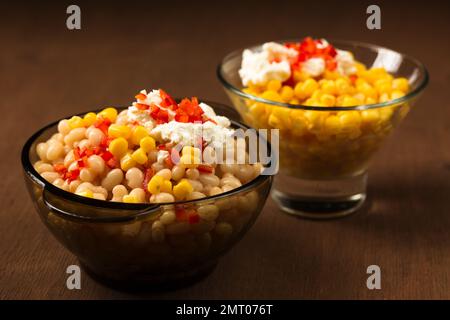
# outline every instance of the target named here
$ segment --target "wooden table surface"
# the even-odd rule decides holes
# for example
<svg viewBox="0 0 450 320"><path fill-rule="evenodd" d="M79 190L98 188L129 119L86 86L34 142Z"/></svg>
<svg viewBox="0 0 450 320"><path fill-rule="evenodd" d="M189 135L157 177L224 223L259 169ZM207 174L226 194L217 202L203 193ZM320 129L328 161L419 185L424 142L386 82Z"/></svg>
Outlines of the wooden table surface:
<svg viewBox="0 0 450 320"><path fill-rule="evenodd" d="M365 27L367 2L339 7L340 1L250 2L242 3L227 1L215 4L190 1L172 3L172 7L128 1L123 4L91 4L79 2L82 12L82 31L68 31L65 26L66 4L2 4L0 28L1 125L0 166L2 181L0 185L0 299L66 299L131 298L207 298L380 299L450 299L450 64L450 12L448 3L429 1L422 5L399 1L381 2L382 30L370 31ZM229 103L215 75L215 68L220 59L229 51L259 42L306 35L357 40L374 43L408 53L422 61L430 71L431 81L425 93L410 114L376 157L370 170L369 192L372 205L368 210L345 219L320 222L296 219L280 212L272 200L268 201L258 220L242 241L225 256L212 274L201 282L185 289L157 294L130 294L111 290L82 275L82 290L69 291L65 286L67 266L78 262L50 234L38 218L23 182L19 154L24 141L35 131L54 119L107 105L126 105L139 89L161 87L176 96L195 95L207 99ZM373 264L380 265L382 273L382 290L366 289L366 267Z"/></svg>

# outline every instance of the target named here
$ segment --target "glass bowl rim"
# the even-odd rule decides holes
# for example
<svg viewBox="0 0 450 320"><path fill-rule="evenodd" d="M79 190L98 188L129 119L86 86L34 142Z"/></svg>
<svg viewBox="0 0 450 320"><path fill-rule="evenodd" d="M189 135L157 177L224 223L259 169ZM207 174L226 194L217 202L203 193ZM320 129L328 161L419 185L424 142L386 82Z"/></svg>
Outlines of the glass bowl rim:
<svg viewBox="0 0 450 320"><path fill-rule="evenodd" d="M223 86L234 93L244 98L256 101L261 103L301 110L328 111L346 111L365 110L386 107L403 103L413 98L423 91L429 81L429 74L425 66L417 59L406 54L381 46L365 42L333 39L329 39L329 42L337 47L340 45L355 46L374 51L385 50L398 54L414 63L421 71L424 76L424 78L420 84L413 90L407 93L405 96L384 102L372 104L364 104L346 107L342 106L325 107L323 106L309 106L292 104L265 99L251 94L246 93L232 84L228 82L223 74L223 65L230 59L237 55L242 55L243 50L248 49L253 50L261 47L265 43L260 43L252 46L234 50L226 55L217 66L216 71L216 75ZM298 42L298 39L288 39L286 40L274 40L269 42L283 43L290 42Z"/></svg>
<svg viewBox="0 0 450 320"><path fill-rule="evenodd" d="M213 196L209 196L199 199L160 203L130 203L116 202L101 200L80 196L60 188L45 180L35 169L29 157L32 144L47 130L52 127L57 125L61 120L70 118L72 116L81 116L89 112L100 112L103 108L76 114L61 118L39 129L28 138L22 148L21 155L22 168L27 176L34 182L38 184L43 188L43 193L47 190L61 198L75 203L98 208L117 210L139 211L128 215L120 216L106 215L99 217L94 217L72 214L63 213L67 218L92 222L112 222L128 220L144 214L146 215L162 207L166 206L192 204L199 202L204 202L221 199L241 193L252 189L260 185L268 180L272 181L273 175L260 175L237 188ZM230 119L231 125L243 129L249 129L250 127L239 122ZM207 100L201 100L214 108L214 105L219 105L223 107L231 108L221 103ZM272 152L270 141L265 140L268 145L268 151ZM119 110L123 110L128 107L114 107ZM58 208L52 207L61 213L63 211Z"/></svg>

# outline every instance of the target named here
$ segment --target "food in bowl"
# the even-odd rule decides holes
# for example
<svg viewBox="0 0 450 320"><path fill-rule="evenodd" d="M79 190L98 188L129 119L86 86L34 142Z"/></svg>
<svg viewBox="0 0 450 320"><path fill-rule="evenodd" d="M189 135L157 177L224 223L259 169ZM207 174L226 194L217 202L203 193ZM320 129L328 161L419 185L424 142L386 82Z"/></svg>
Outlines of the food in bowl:
<svg viewBox="0 0 450 320"><path fill-rule="evenodd" d="M195 98L182 100L178 103L162 90L140 91L131 107L124 110L109 108L59 121L40 130L27 141L22 152L22 160L28 189L35 200L39 214L46 225L65 246L78 257L83 266L97 278L115 286L130 288L173 285L177 286L196 279L214 266L220 256L239 240L253 223L262 209L271 187L272 176L260 174L263 167L258 163L231 164L205 163L204 153L222 144L224 138L237 129L246 129L246 127L227 117L215 115L214 110L229 111L228 108L216 103L201 103ZM202 129L201 140L190 132L189 128ZM202 152L197 151L197 143Z"/></svg>
<svg viewBox="0 0 450 320"><path fill-rule="evenodd" d="M280 156L281 170L291 175L306 178L336 178L354 175L361 172L372 154L390 131L395 117L404 118L410 107L405 104L376 109L358 110L351 110L351 107L371 105L399 99L409 92L409 81L403 77L395 77L383 67L375 65L369 68L356 60L350 51L338 49L324 39L315 40L309 37L300 42L289 42L281 44L273 42L264 43L260 50L243 50L242 63L239 73L244 87L242 91L261 99L293 105L292 109L259 101L247 101L244 118L250 125L260 128L280 128L280 135L283 142L280 146ZM295 109L295 105L316 107L320 110L309 110ZM343 107L342 110L326 110L330 107ZM290 155L294 153L300 157L300 161Z"/></svg>
<svg viewBox="0 0 450 320"><path fill-rule="evenodd" d="M366 197L367 173L370 161L385 139L401 121L428 83L427 69L416 59L380 46L351 41L337 41L329 42L323 39L306 38L302 41L290 40L264 43L228 54L218 67L217 74L235 108L247 124L254 128L279 129L279 147L280 169L272 196L285 212L309 218L341 217L356 211L363 204Z"/></svg>
<svg viewBox="0 0 450 320"><path fill-rule="evenodd" d="M214 152L215 148L220 148L233 133L229 119L223 116L217 116L209 105L199 102L197 98L184 98L179 104L162 89L148 92L143 90L136 96L136 100L129 108L118 113L115 108L107 108L98 113L88 112L83 117L77 116L61 120L58 125L58 131L48 140L37 145L36 150L40 158L34 165L35 169L48 181L58 187L78 195L102 200L132 203L163 203L204 198L234 189L252 180L261 173L261 166L257 164L230 164L202 163L207 153ZM196 137L203 139L196 148Z"/></svg>

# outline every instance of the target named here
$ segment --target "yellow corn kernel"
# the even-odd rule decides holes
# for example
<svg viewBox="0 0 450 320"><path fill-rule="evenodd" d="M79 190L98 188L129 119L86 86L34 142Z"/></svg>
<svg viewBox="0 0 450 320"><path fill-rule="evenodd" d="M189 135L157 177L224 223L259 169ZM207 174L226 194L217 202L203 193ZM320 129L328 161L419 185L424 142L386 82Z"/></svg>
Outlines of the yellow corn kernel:
<svg viewBox="0 0 450 320"><path fill-rule="evenodd" d="M191 154L185 154L181 156L179 160L179 164L186 168L192 169L197 167L200 163L200 158L195 156Z"/></svg>
<svg viewBox="0 0 450 320"><path fill-rule="evenodd" d="M349 81L345 78L343 78L341 77L335 81L335 90L336 90L335 94L340 95L349 94L350 92L350 85Z"/></svg>
<svg viewBox="0 0 450 320"><path fill-rule="evenodd" d="M350 96L345 96L343 99L341 106L356 106L360 104L358 99L355 98Z"/></svg>
<svg viewBox="0 0 450 320"><path fill-rule="evenodd" d="M261 96L264 100L265 99L273 101L282 102L282 98L281 97L278 93L274 91L268 90L269 91L265 91Z"/></svg>
<svg viewBox="0 0 450 320"><path fill-rule="evenodd" d="M294 98L290 100L289 103L290 104L296 105L300 105L300 100L296 98Z"/></svg>
<svg viewBox="0 0 450 320"><path fill-rule="evenodd" d="M142 126L137 126L132 130L131 139L131 140L134 145L139 145L141 140L146 137L150 135L149 134L146 128Z"/></svg>
<svg viewBox="0 0 450 320"><path fill-rule="evenodd" d="M252 114L258 116L263 115L261 114L265 113L265 108L264 104L260 103L257 102L257 103L252 104L249 109Z"/></svg>
<svg viewBox="0 0 450 320"><path fill-rule="evenodd" d="M138 148L138 149L134 151L131 155L131 158L136 162L139 164L145 164L148 160L147 154L146 153L142 148Z"/></svg>
<svg viewBox="0 0 450 320"><path fill-rule="evenodd" d="M273 107L272 114L281 119L284 121L288 120L290 116L291 109L284 107Z"/></svg>
<svg viewBox="0 0 450 320"><path fill-rule="evenodd" d="M379 118L379 111L376 109L370 109L368 110L363 110L361 113L361 117L363 122L366 123L375 124L378 122Z"/></svg>
<svg viewBox="0 0 450 320"><path fill-rule="evenodd" d="M283 100L287 102L293 99L294 97L294 89L292 87L288 86L283 86L281 90L281 97Z"/></svg>
<svg viewBox="0 0 450 320"><path fill-rule="evenodd" d="M148 191L152 194L159 194L163 185L165 180L162 176L156 175L154 175L149 182L147 186Z"/></svg>
<svg viewBox="0 0 450 320"><path fill-rule="evenodd" d="M357 84L356 89L357 87L358 92L363 94L367 97L370 97L376 99L378 96L377 90L371 86L371 85L366 82L362 82L364 83Z"/></svg>
<svg viewBox="0 0 450 320"><path fill-rule="evenodd" d="M390 93L392 89L392 81L384 78L382 79L377 80L374 82L374 86L380 94L386 93Z"/></svg>
<svg viewBox="0 0 450 320"><path fill-rule="evenodd" d="M153 137L148 136L143 138L140 141L140 146L144 151L148 153L149 152L156 149L156 143Z"/></svg>
<svg viewBox="0 0 450 320"><path fill-rule="evenodd" d="M319 127L322 121L323 116L324 114L320 111L319 111L308 110L304 111L304 116L307 120L309 125L309 127L314 128Z"/></svg>
<svg viewBox="0 0 450 320"><path fill-rule="evenodd" d="M327 106L331 106L330 107L335 105L336 100L335 96L334 96L330 94L325 94L323 95L322 95L319 101L320 101L321 105Z"/></svg>
<svg viewBox="0 0 450 320"><path fill-rule="evenodd" d="M406 95L405 94L403 91L398 90L394 90L391 94L391 99L397 99L402 97Z"/></svg>
<svg viewBox="0 0 450 320"><path fill-rule="evenodd" d="M284 129L283 123L282 122L278 117L271 113L268 119L268 123L271 127L280 129Z"/></svg>
<svg viewBox="0 0 450 320"><path fill-rule="evenodd" d="M127 152L128 148L128 143L126 139L122 137L120 137L111 141L109 145L109 150L115 157L119 158L121 157Z"/></svg>
<svg viewBox="0 0 450 320"><path fill-rule="evenodd" d="M86 190L84 191L75 193L77 194L77 195L90 198L93 198L93 192L90 190Z"/></svg>
<svg viewBox="0 0 450 320"><path fill-rule="evenodd" d="M317 99L310 98L306 100L303 104L303 105L308 106L318 106L320 104L319 101L315 100Z"/></svg>
<svg viewBox="0 0 450 320"><path fill-rule="evenodd" d="M305 81L306 80L311 77L306 73L301 71L294 71L293 76L293 78L296 83Z"/></svg>
<svg viewBox="0 0 450 320"><path fill-rule="evenodd" d="M127 171L133 167L137 166L136 165L136 161L132 158L131 153L127 153L121 158L120 163L121 168L123 171Z"/></svg>
<svg viewBox="0 0 450 320"><path fill-rule="evenodd" d="M377 99L376 98L368 97L367 97L365 101L365 104L375 104L377 103Z"/></svg>
<svg viewBox="0 0 450 320"><path fill-rule="evenodd" d="M359 127L359 126L361 122L361 117L358 111L343 111L339 116L341 125L344 127L344 130L349 127Z"/></svg>
<svg viewBox="0 0 450 320"><path fill-rule="evenodd" d="M354 64L356 68L357 72L358 76L359 75L363 72L366 71L366 66L364 64L357 62L354 63Z"/></svg>
<svg viewBox="0 0 450 320"><path fill-rule="evenodd" d="M182 155L188 155L192 157L199 158L201 157L201 150L198 148L191 146L184 146L182 150Z"/></svg>
<svg viewBox="0 0 450 320"><path fill-rule="evenodd" d="M156 175L152 177L147 186L148 191L152 194L158 194L162 192L167 193L172 193L172 184L170 180L165 180L162 176Z"/></svg>
<svg viewBox="0 0 450 320"><path fill-rule="evenodd" d="M83 120L84 126L88 127L94 124L97 119L97 115L95 113L91 112L88 113L83 116Z"/></svg>
<svg viewBox="0 0 450 320"><path fill-rule="evenodd" d="M126 203L137 203L139 202L136 196L130 195L124 195L122 199L123 202Z"/></svg>
<svg viewBox="0 0 450 320"><path fill-rule="evenodd" d="M170 180L164 180L161 186L160 191L166 193L170 193L171 195L173 191L172 188L172 184Z"/></svg>
<svg viewBox="0 0 450 320"><path fill-rule="evenodd" d="M84 127L84 122L82 118L78 116L72 116L68 121L68 125L69 123L70 128L74 129L75 128Z"/></svg>
<svg viewBox="0 0 450 320"><path fill-rule="evenodd" d="M280 90L282 86L282 85L281 81L277 80L270 80L267 85L267 90L271 91L275 91L276 92Z"/></svg>
<svg viewBox="0 0 450 320"><path fill-rule="evenodd" d="M339 78L340 76L340 74L336 72L327 70L325 70L324 74L324 78L330 80L335 80Z"/></svg>
<svg viewBox="0 0 450 320"><path fill-rule="evenodd" d="M321 96L324 94L320 89L318 89L314 91L310 98L314 100L320 101Z"/></svg>
<svg viewBox="0 0 450 320"><path fill-rule="evenodd" d="M178 184L173 187L173 194L177 200L182 200L186 199L189 194L193 192L193 188L189 181L186 179L182 179Z"/></svg>
<svg viewBox="0 0 450 320"><path fill-rule="evenodd" d="M383 68L373 68L369 70L368 69L365 73L364 71L364 78L371 83L375 83L375 81L379 80L382 76L386 75L386 70Z"/></svg>
<svg viewBox="0 0 450 320"><path fill-rule="evenodd" d="M388 93L384 93L380 95L379 98L379 103L383 103L388 101L390 100L389 95Z"/></svg>
<svg viewBox="0 0 450 320"><path fill-rule="evenodd" d="M326 80L326 81L322 83L321 88L322 91L326 94L335 95L337 92L335 81L331 80Z"/></svg>
<svg viewBox="0 0 450 320"><path fill-rule="evenodd" d="M297 89L296 92L296 96L301 99L310 97L319 87L319 86L316 80L310 78L303 82L301 86L300 96L298 95L297 94Z"/></svg>
<svg viewBox="0 0 450 320"><path fill-rule="evenodd" d="M330 116L326 118L325 123L325 128L327 133L332 134L330 135L337 134L340 130L340 118L337 116Z"/></svg>
<svg viewBox="0 0 450 320"><path fill-rule="evenodd" d="M254 92L256 92L256 93L261 91L261 88L257 85L256 85L251 82L248 83L248 88Z"/></svg>
<svg viewBox="0 0 450 320"><path fill-rule="evenodd" d="M108 129L108 134L109 136L114 138L123 137L123 138L128 139L131 135L131 128L125 125L111 124Z"/></svg>
<svg viewBox="0 0 450 320"><path fill-rule="evenodd" d="M405 93L407 93L409 90L409 83L407 79L405 78L397 78L392 81L392 89L395 90L399 90Z"/></svg>
<svg viewBox="0 0 450 320"><path fill-rule="evenodd" d="M98 115L104 118L106 118L110 120L111 122L115 122L118 113L116 109L111 107L110 107L102 110Z"/></svg>

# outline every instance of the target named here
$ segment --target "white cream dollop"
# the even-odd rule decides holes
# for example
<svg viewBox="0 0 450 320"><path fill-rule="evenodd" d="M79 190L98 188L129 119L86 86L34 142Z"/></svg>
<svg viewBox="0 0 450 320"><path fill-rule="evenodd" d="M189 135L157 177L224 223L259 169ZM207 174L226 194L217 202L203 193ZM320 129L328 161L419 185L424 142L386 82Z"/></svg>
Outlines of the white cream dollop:
<svg viewBox="0 0 450 320"><path fill-rule="evenodd" d="M157 125L149 132L153 137L160 141L177 143L184 145L195 145L201 137L205 143L214 147L221 147L226 142L227 138L233 135L234 130L229 128L231 124L230 120L226 117L222 116L217 116L212 108L208 105L204 103L200 103L199 105L204 112L204 120L210 119L211 121L190 123L178 122L174 120L167 123Z"/></svg>
<svg viewBox="0 0 450 320"><path fill-rule="evenodd" d="M337 48L337 54L335 58L337 63L337 72L343 75L351 75L356 73L357 71L355 64L355 61L352 54L348 51L342 50L338 50Z"/></svg>
<svg viewBox="0 0 450 320"><path fill-rule="evenodd" d="M313 77L317 77L324 73L325 69L325 62L323 58L311 58L303 62L302 67L302 71L308 74Z"/></svg>
<svg viewBox="0 0 450 320"><path fill-rule="evenodd" d="M247 86L250 82L256 85L264 85L270 80L286 81L291 75L291 70L289 60L295 58L298 54L296 50L288 48L283 45L273 42L269 42L262 45L262 50L258 52L254 52L248 49L244 50L243 55L241 69L238 71L244 85Z"/></svg>

